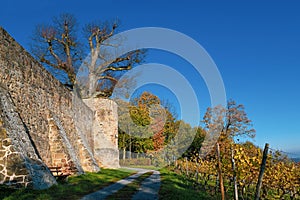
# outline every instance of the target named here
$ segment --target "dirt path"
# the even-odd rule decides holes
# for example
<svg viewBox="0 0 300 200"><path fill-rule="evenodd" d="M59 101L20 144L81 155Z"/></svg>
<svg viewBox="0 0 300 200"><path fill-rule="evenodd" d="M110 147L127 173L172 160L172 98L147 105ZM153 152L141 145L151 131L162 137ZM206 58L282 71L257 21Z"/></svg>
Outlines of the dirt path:
<svg viewBox="0 0 300 200"><path fill-rule="evenodd" d="M112 194L123 188L125 186L130 183L143 174L149 172L149 171L153 171L153 174L149 177L147 178L143 181L139 190L133 197L134 200L140 200L138 199L145 200L149 199L153 200L158 199L158 193L160 186L160 173L157 171L153 170L142 169L136 168L125 168L135 171L137 171L137 173L133 175L119 181L111 185L100 190L85 196L80 200L101 200L106 198Z"/></svg>

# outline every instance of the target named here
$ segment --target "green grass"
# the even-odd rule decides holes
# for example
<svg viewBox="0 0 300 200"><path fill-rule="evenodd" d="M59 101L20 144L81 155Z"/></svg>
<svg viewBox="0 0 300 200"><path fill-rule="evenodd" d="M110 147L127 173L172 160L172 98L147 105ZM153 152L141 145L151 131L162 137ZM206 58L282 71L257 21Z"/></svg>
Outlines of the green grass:
<svg viewBox="0 0 300 200"><path fill-rule="evenodd" d="M20 189L16 190L3 186L0 187L0 199L9 200L30 200L34 199L39 200L73 200L79 199L85 195L96 191L130 175L133 174L133 171L122 169L117 170L109 169L103 169L97 173L88 173L78 176L69 177L67 182L60 183L46 190L42 190Z"/></svg>
<svg viewBox="0 0 300 200"><path fill-rule="evenodd" d="M159 193L159 198L164 200L168 200L168 199L172 200L189 199L189 200L196 199L215 200L221 198L216 197L212 197L212 196L202 191L197 191L193 186L193 182L192 182L188 180L184 177L174 172L172 172L165 168L159 170L161 174L161 187Z"/></svg>
<svg viewBox="0 0 300 200"><path fill-rule="evenodd" d="M153 172L148 172L140 176L131 183L127 185L116 193L115 193L107 198L107 200L130 200L135 193L137 192L140 187L142 182L147 178L153 174Z"/></svg>
<svg viewBox="0 0 300 200"><path fill-rule="evenodd" d="M79 199L85 195L96 191L111 184L132 174L133 174L133 171L122 169L117 170L107 169L102 169L101 172L95 173L87 173L79 176L69 177L68 181L53 186L47 190L13 189L6 186L0 186L0 199L9 200L30 200L34 199L39 200L73 200ZM215 200L220 198L212 196L202 191L199 191L193 187L193 182L180 175L165 168L158 170L160 171L162 180L159 195L160 199L166 200L171 199L171 200L184 199L196 199ZM140 186L141 182L146 178L151 175L151 172L140 176L137 180L129 184L112 196L108 197L111 199L130 199Z"/></svg>

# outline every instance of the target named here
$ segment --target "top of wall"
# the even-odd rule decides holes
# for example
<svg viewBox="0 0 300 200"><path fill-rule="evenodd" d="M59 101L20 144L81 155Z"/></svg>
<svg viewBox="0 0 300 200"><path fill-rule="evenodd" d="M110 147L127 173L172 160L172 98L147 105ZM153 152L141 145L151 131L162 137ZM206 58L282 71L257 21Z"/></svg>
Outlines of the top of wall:
<svg viewBox="0 0 300 200"><path fill-rule="evenodd" d="M0 66L3 61L9 62L13 61L15 63L21 63L23 64L20 69L21 71L26 73L25 76L31 73L35 73L32 78L38 79L32 83L38 83L38 81L43 81L46 83L39 86L43 88L41 89L46 89L47 87L52 85L56 87L59 87L62 92L61 94L66 94L71 92L58 80L51 74L29 53L19 44L15 40L7 31L0 26L0 41L4 41L0 43ZM11 70L15 69L19 66L12 65ZM4 83L4 87L8 85ZM13 59L12 57L13 54ZM28 77L23 77L26 78Z"/></svg>

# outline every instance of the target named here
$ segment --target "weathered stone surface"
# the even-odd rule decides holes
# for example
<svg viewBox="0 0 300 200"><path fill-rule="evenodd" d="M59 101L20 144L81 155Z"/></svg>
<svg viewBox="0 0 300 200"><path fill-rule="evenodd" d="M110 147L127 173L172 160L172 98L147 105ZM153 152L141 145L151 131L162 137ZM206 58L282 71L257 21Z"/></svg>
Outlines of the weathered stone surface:
<svg viewBox="0 0 300 200"><path fill-rule="evenodd" d="M14 180L15 182L19 182L20 183L24 182L24 176L17 176L19 177L15 177Z"/></svg>
<svg viewBox="0 0 300 200"><path fill-rule="evenodd" d="M6 151L5 150L0 150L0 159L3 159L4 155L5 157ZM0 149L3 149L1 146ZM2 138L2 137L1 136L1 138Z"/></svg>
<svg viewBox="0 0 300 200"><path fill-rule="evenodd" d="M119 161L118 138L118 120L117 105L114 101L107 99L98 99L92 98L94 99L84 99L84 101L95 113L95 123L93 124L94 150L94 155L99 164L105 166L112 168L119 168Z"/></svg>
<svg viewBox="0 0 300 200"><path fill-rule="evenodd" d="M4 148L10 146L11 144L11 139L9 138L5 138L7 139L2 140L2 145Z"/></svg>
<svg viewBox="0 0 300 200"><path fill-rule="evenodd" d="M5 175L2 173L0 173L0 180L4 180L5 179ZM1 169L1 171L2 171L2 170Z"/></svg>
<svg viewBox="0 0 300 200"><path fill-rule="evenodd" d="M20 118L18 113L15 112L16 109L12 101L8 92L4 88L0 87L0 122L1 120L0 132L4 132L7 134L0 134L0 141L3 145L0 149L1 154L0 155L1 159L0 160L0 183L3 183L16 186L17 187L28 185L30 183L32 183L36 189L43 189L47 188L56 183L56 181L50 172L45 165L40 159L36 153L33 145L30 140L23 123ZM42 174L44 178L32 179L27 179L28 176L32 176L34 174ZM38 164L39 167L33 167L32 165L33 161Z"/></svg>
<svg viewBox="0 0 300 200"><path fill-rule="evenodd" d="M29 172L30 177L32 180L32 184L33 188L40 189L44 189L48 188L54 184L53 179L55 180L48 168L40 160L36 160L28 158L25 159L26 166Z"/></svg>

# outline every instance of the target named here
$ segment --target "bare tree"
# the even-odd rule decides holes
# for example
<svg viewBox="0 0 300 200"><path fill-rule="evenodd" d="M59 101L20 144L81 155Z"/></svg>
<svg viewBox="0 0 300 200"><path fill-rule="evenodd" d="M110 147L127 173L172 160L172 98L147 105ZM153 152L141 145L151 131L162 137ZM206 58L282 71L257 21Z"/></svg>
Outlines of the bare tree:
<svg viewBox="0 0 300 200"><path fill-rule="evenodd" d="M72 15L68 14L61 14L60 16L53 19L53 23L50 25L37 25L36 29L32 38L33 42L31 48L31 50L35 57L42 63L55 69L63 70L67 74L68 78L68 84L73 86L75 81L76 75L76 66L80 58L80 49L78 48L79 42L77 41L76 28L77 21Z"/></svg>
<svg viewBox="0 0 300 200"><path fill-rule="evenodd" d="M142 50L138 50L131 52L125 54L120 57L115 57L115 52L122 47L122 40L125 38L117 38L113 41L109 40L115 33L118 26L118 22L109 23L108 22L104 23L90 23L85 26L84 31L88 37L89 51L90 52L88 62L84 63L87 67L89 72L88 75L88 79L87 92L86 96L91 96L102 95L103 89L106 88L109 92L115 86L118 80L118 75L121 75L118 72L132 69L133 65L142 61L144 52ZM99 85L98 79L105 80ZM97 87L100 91L96 91Z"/></svg>
<svg viewBox="0 0 300 200"><path fill-rule="evenodd" d="M37 26L33 39L32 52L38 59L42 63L55 69L63 70L68 75L68 83L72 88L75 84L80 87L83 97L111 96L112 91L123 71L130 70L134 65L143 61L144 54L144 50L137 50L118 57L116 57L116 51L122 47L122 40L110 41L109 39L115 34L118 27L118 22L108 23L91 23L86 25L83 30L86 40L81 40L87 44L87 51L82 50L83 45L79 42L79 38L77 32L77 23L75 17L70 14L63 14L58 17L53 19L52 25L41 25ZM79 70L81 76L75 76Z"/></svg>

